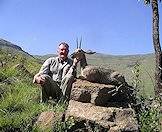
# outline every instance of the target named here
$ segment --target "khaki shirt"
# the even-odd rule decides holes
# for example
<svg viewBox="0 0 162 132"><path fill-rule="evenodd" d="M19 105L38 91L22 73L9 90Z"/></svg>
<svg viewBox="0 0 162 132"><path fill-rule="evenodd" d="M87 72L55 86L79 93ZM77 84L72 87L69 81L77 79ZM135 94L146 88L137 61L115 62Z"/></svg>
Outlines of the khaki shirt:
<svg viewBox="0 0 162 132"><path fill-rule="evenodd" d="M48 59L47 59L42 66L39 72L39 75L44 74L46 74L52 77L54 81L61 82L61 81L63 77L64 79L65 75L74 75L74 76L76 75L76 71L74 66L72 66L73 62L71 59L67 58L68 59L62 62L61 61L59 58L60 57L52 57Z"/></svg>

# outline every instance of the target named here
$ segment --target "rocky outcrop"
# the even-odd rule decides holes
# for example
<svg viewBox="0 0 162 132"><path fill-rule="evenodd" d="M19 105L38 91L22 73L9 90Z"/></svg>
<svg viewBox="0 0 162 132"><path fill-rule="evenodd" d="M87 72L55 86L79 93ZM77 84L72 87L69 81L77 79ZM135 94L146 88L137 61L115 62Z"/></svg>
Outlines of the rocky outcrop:
<svg viewBox="0 0 162 132"><path fill-rule="evenodd" d="M81 121L86 120L90 122L94 122L110 131L138 131L138 124L136 119L135 118L135 114L133 109L129 108L121 109L123 108L108 107L104 107L96 106L90 103L84 103L72 100L70 100L68 108L66 112L66 117L72 116L73 117L78 121Z"/></svg>
<svg viewBox="0 0 162 132"><path fill-rule="evenodd" d="M127 107L131 101L130 96L132 94L132 90L127 86L123 85L117 86L113 85L109 85L96 83L92 83L88 81L84 80L77 79L76 82L73 83L73 86L71 92L71 99L77 101L87 103L91 103L98 106L117 106L118 104L118 107Z"/></svg>
<svg viewBox="0 0 162 132"><path fill-rule="evenodd" d="M73 84L69 103L66 111L64 120L62 120L64 116L59 116L60 120L59 121L63 121L63 122L69 119L69 118L73 118L75 120L75 124L71 127L69 128L69 132L74 131L89 132L96 131L103 132L101 131L120 132L126 131L133 132L138 132L138 123L136 118L135 111L131 108L129 108L129 104L131 103L130 96L128 95L131 95L131 91L128 87L123 85L119 86L102 84L89 82L89 81L77 79ZM47 113L41 113L36 124L41 124L38 126L44 126L43 129L46 128L46 124L48 124L50 125L47 125L52 127L50 124L56 122L58 118L56 118L55 114Z"/></svg>
<svg viewBox="0 0 162 132"><path fill-rule="evenodd" d="M137 132L138 130L138 123L136 117L135 112L132 108L131 109L129 104L131 104L133 100L131 97L133 93L132 88L131 86L125 85L115 86L117 85L110 85L95 83L90 82L85 80L77 79L73 84L69 104L66 113L66 118L73 117L77 122L75 126L72 130L75 131L75 130L84 131L94 131L94 126L99 126L97 130L102 131L119 132L126 131L133 132ZM86 125L83 124L88 124L88 128ZM81 126L79 125L82 124Z"/></svg>

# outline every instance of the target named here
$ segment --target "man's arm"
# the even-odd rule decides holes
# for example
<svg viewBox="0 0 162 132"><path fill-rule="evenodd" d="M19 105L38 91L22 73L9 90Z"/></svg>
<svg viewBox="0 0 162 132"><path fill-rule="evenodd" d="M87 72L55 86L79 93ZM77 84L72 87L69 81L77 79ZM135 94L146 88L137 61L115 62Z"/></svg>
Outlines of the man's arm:
<svg viewBox="0 0 162 132"><path fill-rule="evenodd" d="M50 58L46 60L43 64L41 68L38 73L34 76L33 81L33 83L42 84L44 84L45 80L46 79L41 76L43 74L49 74L50 70L51 58Z"/></svg>
<svg viewBox="0 0 162 132"><path fill-rule="evenodd" d="M76 69L77 63L80 61L78 59L74 58L73 60L73 64L72 65L68 71L67 73L69 76L69 74L74 76L75 78L76 74Z"/></svg>

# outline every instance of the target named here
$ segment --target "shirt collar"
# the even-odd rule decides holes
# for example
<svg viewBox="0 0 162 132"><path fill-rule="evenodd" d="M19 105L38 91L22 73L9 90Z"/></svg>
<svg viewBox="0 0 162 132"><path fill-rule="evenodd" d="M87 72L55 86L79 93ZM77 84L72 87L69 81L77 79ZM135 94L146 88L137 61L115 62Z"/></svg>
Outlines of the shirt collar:
<svg viewBox="0 0 162 132"><path fill-rule="evenodd" d="M58 57L59 64L60 63L62 63L63 64L68 61L68 58L64 60L63 60Z"/></svg>

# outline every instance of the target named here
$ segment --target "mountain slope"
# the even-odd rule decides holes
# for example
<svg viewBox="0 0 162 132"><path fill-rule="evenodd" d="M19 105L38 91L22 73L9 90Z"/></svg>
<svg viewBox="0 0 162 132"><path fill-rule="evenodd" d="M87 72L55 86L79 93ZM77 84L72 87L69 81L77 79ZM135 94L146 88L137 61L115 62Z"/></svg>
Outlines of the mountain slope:
<svg viewBox="0 0 162 132"><path fill-rule="evenodd" d="M4 68L3 67L7 69L19 64L24 66L27 70L31 72L31 74L35 74L39 69L42 63L41 60L38 59L33 57L33 56L26 52L20 47L16 45L11 43L11 42L1 39L0 40L0 68Z"/></svg>
<svg viewBox="0 0 162 132"><path fill-rule="evenodd" d="M0 50L6 51L6 52L14 54L14 53L18 52L23 54L27 56L34 57L25 51L19 46L17 46L17 45L10 42L6 40L2 39L0 39Z"/></svg>

